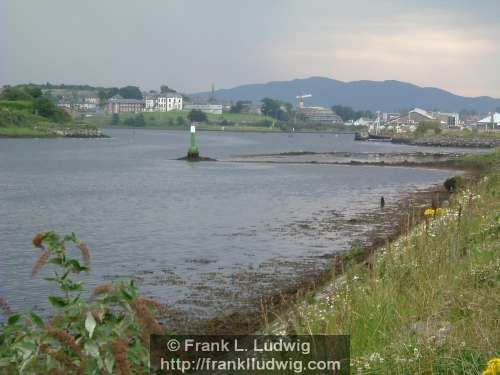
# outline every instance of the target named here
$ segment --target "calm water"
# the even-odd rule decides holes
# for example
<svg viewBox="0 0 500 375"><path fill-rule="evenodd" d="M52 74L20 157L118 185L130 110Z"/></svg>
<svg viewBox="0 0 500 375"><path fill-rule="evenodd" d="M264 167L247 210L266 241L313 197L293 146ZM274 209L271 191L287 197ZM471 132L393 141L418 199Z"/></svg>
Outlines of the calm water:
<svg viewBox="0 0 500 375"><path fill-rule="evenodd" d="M245 298L249 284L243 280L250 270L264 284L270 274L293 278L293 271L286 262L320 263L321 256L348 248L352 237L341 232L315 236L302 236L289 230L290 224L321 217L323 212L334 211L346 213L378 208L378 196L384 195L389 203L401 192L442 182L450 174L445 171L418 169L308 165L241 164L226 162L191 164L171 159L185 155L189 139L185 132L109 130L113 138L100 140L63 139L37 140L0 139L0 296L6 297L16 310L35 305L43 309L50 288L41 278L30 279L31 268L40 251L31 246L31 239L36 232L52 229L62 233L74 232L88 243L93 252L92 273L88 278L91 286L110 280L136 278L143 292L191 314L210 315L222 310L225 302ZM203 155L225 160L233 155L295 151L342 151L387 152L416 151L411 147L381 143L354 142L351 135L296 134L293 138L283 134L238 134L206 132L198 134ZM215 303L193 303L193 297ZM254 289L260 285L253 280Z"/></svg>

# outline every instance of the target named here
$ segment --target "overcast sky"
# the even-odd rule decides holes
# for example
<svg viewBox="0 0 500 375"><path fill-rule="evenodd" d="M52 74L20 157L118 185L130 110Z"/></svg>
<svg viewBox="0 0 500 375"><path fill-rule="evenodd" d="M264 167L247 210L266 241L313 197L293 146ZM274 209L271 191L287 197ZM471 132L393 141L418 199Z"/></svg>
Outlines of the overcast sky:
<svg viewBox="0 0 500 375"><path fill-rule="evenodd" d="M463 0L343 0L133 0L0 0L0 85L29 82L76 83L109 86L138 85L145 89L157 89L163 83L184 92L208 91L213 82L217 88L228 88L243 84L321 76L347 81L396 79L421 85L438 87L466 96L488 95L500 98L500 0L467 1Z"/></svg>

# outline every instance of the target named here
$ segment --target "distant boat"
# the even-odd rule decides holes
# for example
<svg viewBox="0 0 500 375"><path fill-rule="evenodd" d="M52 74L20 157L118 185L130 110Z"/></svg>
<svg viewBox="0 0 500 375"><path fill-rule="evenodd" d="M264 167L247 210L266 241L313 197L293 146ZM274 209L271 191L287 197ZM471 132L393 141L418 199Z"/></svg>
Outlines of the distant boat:
<svg viewBox="0 0 500 375"><path fill-rule="evenodd" d="M357 141L366 141L370 140L381 141L392 141L392 137L388 136L373 134L372 134L365 132L356 132L355 135L354 139Z"/></svg>
<svg viewBox="0 0 500 375"><path fill-rule="evenodd" d="M367 141L369 138L368 133L364 132L356 132L354 138L354 140L359 141Z"/></svg>
<svg viewBox="0 0 500 375"><path fill-rule="evenodd" d="M368 140L372 140L387 141L391 141L392 139L392 137L388 136L373 134L368 134Z"/></svg>

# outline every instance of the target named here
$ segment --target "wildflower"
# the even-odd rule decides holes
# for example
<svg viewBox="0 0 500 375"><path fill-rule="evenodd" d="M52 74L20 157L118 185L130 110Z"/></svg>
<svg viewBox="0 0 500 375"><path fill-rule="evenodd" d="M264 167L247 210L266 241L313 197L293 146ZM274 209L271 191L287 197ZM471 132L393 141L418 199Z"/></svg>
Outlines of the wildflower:
<svg viewBox="0 0 500 375"><path fill-rule="evenodd" d="M93 298L99 295L105 294L111 292L113 289L113 284L110 282L103 284L96 287L90 298L92 301L93 299Z"/></svg>
<svg viewBox="0 0 500 375"><path fill-rule="evenodd" d="M48 355L67 368L73 370L73 372L79 371L78 370L78 366L76 366L73 362L71 358L63 352L61 351L54 351L52 350L47 352Z"/></svg>
<svg viewBox="0 0 500 375"><path fill-rule="evenodd" d="M416 347L414 347L414 355L415 359L417 359L421 358L421 355L418 348Z"/></svg>
<svg viewBox="0 0 500 375"><path fill-rule="evenodd" d="M42 232L40 232L34 237L32 241L34 246L38 248L43 248L43 244L42 244L46 236L46 233Z"/></svg>
<svg viewBox="0 0 500 375"><path fill-rule="evenodd" d="M436 210L432 208L428 208L424 211L424 215L427 217L434 217L434 216L436 212Z"/></svg>
<svg viewBox="0 0 500 375"><path fill-rule="evenodd" d="M158 311L162 311L163 312L167 311L167 306L153 299L147 298L141 298L141 299L145 304L150 306L151 307L152 307Z"/></svg>
<svg viewBox="0 0 500 375"><path fill-rule="evenodd" d="M482 375L499 375L500 373L500 358L494 358L487 362L487 368L483 371Z"/></svg>
<svg viewBox="0 0 500 375"><path fill-rule="evenodd" d="M446 209L442 208L437 208L435 211L435 216L442 216L446 213Z"/></svg>
<svg viewBox="0 0 500 375"><path fill-rule="evenodd" d="M140 320L148 332L158 334L160 335L164 333L163 329L156 321L149 309L150 302L140 298L136 298L131 304L133 308L136 313L138 320Z"/></svg>
<svg viewBox="0 0 500 375"><path fill-rule="evenodd" d="M48 375L64 375L64 374L61 370L54 368L49 371Z"/></svg>
<svg viewBox="0 0 500 375"><path fill-rule="evenodd" d="M47 262L51 254L49 250L44 250L35 263L32 270L32 277L36 275L43 267Z"/></svg>
<svg viewBox="0 0 500 375"><path fill-rule="evenodd" d="M377 352L375 352L370 355L369 360L372 362L380 362L380 363L384 362L384 358Z"/></svg>
<svg viewBox="0 0 500 375"><path fill-rule="evenodd" d="M83 242L79 242L78 244L78 248L80 249L84 265L87 267L91 266L90 265L90 250L87 245Z"/></svg>
<svg viewBox="0 0 500 375"><path fill-rule="evenodd" d="M74 352L81 356L82 354L82 350L80 346L76 341L74 337L67 332L62 330L58 330L53 328L50 328L47 332L49 336L56 338L59 342L67 347L71 348Z"/></svg>
<svg viewBox="0 0 500 375"><path fill-rule="evenodd" d="M112 344L112 348L115 358L117 367L121 375L128 375L132 374L130 368L130 364L127 357L128 348L128 344L123 338L119 338Z"/></svg>
<svg viewBox="0 0 500 375"><path fill-rule="evenodd" d="M13 312L9 304L6 299L4 299L0 297L0 310L3 311L4 314L9 315L13 314Z"/></svg>
<svg viewBox="0 0 500 375"><path fill-rule="evenodd" d="M429 217L437 217L442 216L448 211L444 208L427 208L424 212L424 216Z"/></svg>

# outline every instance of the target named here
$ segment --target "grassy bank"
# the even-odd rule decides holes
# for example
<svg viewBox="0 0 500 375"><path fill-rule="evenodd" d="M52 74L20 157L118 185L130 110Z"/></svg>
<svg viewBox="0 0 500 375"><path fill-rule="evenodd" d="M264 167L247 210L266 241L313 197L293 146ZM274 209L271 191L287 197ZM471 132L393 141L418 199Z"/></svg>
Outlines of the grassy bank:
<svg viewBox="0 0 500 375"><path fill-rule="evenodd" d="M473 131L468 129L460 130L455 130L449 129L442 131L442 135L453 137L473 138L486 139L500 139L500 130L487 130Z"/></svg>
<svg viewBox="0 0 500 375"><path fill-rule="evenodd" d="M287 317L287 330L300 334L351 334L353 373L374 374L477 374L484 370L488 360L500 355L500 151L487 155L466 157L462 162L469 167L473 165L482 170L481 177L452 196L449 207L436 211L429 210L425 221L395 241L380 249L363 264L348 263L342 276L334 277L321 292L313 293ZM408 215L408 221L415 219Z"/></svg>
<svg viewBox="0 0 500 375"><path fill-rule="evenodd" d="M40 130L36 130L32 128L14 127L2 127L0 130L0 138L38 138L53 137L55 136L50 134L45 131Z"/></svg>
<svg viewBox="0 0 500 375"><path fill-rule="evenodd" d="M67 136L98 136L99 132L96 127L85 123L79 122L73 119L61 109L57 108L52 103L50 111L54 111L50 115L34 108L34 101L24 100L0 100L0 138L37 138Z"/></svg>
<svg viewBox="0 0 500 375"><path fill-rule="evenodd" d="M207 114L208 119L206 123L200 124L210 130L220 130L224 125L225 129L246 130L250 131L254 128L259 128L260 131L269 129L273 119L267 116L252 114L241 114L225 113L221 115L211 114ZM169 129L185 129L189 121L187 117L189 112L185 111L173 111L171 112L146 112L142 113L144 121L144 128ZM86 122L102 128L107 127L122 127L126 126L127 119L133 118L137 114L129 113L120 113L115 123L111 114L105 113L89 117L85 119Z"/></svg>
<svg viewBox="0 0 500 375"><path fill-rule="evenodd" d="M198 125L198 129L203 130L245 132L289 132L293 130L299 132L337 132L335 133L353 132L353 128L337 124L311 124L300 121L296 121L282 122L274 120L270 117L256 114L236 113L224 113L220 115L207 114L207 121ZM102 128L139 128L173 130L184 130L189 129L190 122L187 117L189 112L185 111L174 111L170 112L144 112L139 114L129 113L123 113L113 117L111 114L105 113L98 114L84 119L86 123Z"/></svg>

